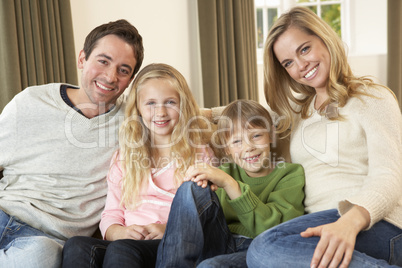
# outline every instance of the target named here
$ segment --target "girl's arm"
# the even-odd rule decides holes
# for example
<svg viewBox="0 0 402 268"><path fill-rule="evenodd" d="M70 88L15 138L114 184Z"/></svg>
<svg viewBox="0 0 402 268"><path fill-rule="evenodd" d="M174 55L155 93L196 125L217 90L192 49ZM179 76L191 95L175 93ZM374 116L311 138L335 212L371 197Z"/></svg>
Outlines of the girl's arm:
<svg viewBox="0 0 402 268"><path fill-rule="evenodd" d="M114 237L113 236L113 232L116 228L108 229L113 225L117 225L123 227L125 226L124 209L120 204L121 198L121 180L123 175L118 158L118 153L115 153L112 158L111 162L111 166L108 173L107 178L108 189L105 206L104 210L101 215L100 228L103 238L109 240L108 237ZM109 233L107 238L105 233Z"/></svg>

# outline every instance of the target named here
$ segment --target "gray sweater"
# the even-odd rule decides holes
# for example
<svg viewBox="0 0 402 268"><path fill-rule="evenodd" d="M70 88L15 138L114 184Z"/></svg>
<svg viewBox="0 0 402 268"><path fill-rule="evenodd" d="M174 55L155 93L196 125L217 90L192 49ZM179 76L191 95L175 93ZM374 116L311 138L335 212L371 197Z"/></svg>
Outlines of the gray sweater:
<svg viewBox="0 0 402 268"><path fill-rule="evenodd" d="M0 180L0 209L9 214L49 234L64 240L75 235L92 235L97 228L104 205L107 190L106 177L112 155L118 146L118 127L124 119L123 94L112 110L107 113L91 119L85 117L66 104L60 96L60 84L49 84L27 88L16 96L4 109L0 116L0 170L4 167L4 178Z"/></svg>

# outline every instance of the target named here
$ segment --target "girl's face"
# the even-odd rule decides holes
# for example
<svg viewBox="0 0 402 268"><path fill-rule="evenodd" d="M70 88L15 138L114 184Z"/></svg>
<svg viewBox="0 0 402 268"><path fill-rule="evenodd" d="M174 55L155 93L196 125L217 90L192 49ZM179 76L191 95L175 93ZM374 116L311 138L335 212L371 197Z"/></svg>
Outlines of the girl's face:
<svg viewBox="0 0 402 268"><path fill-rule="evenodd" d="M180 113L180 97L177 91L167 79L150 79L143 84L140 89L138 95L138 109L145 125L149 130L155 142L159 144L163 143L165 144L170 141L170 137L174 128L179 121Z"/></svg>
<svg viewBox="0 0 402 268"><path fill-rule="evenodd" d="M292 78L297 82L315 88L316 91L322 91L326 92L326 88L329 76L331 59L328 49L320 38L314 35L309 35L296 27L291 27L283 33L274 44L273 47L274 53L281 64Z"/></svg>

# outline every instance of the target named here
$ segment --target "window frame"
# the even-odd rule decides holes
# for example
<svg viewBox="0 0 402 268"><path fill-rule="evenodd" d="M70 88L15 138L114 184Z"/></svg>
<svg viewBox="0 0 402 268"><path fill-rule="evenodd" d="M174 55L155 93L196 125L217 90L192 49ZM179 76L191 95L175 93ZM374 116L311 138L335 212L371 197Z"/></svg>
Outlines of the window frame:
<svg viewBox="0 0 402 268"><path fill-rule="evenodd" d="M341 5L340 17L341 21L341 37L343 41L348 47L352 47L350 43L351 38L350 37L351 28L350 27L350 0L314 0L314 2L297 3L296 0L279 0L279 4L268 4L269 0L255 0L255 26L257 42L257 63L262 65L263 59L263 55L264 45L262 48L258 48L258 40L257 9L263 9L263 39L265 43L268 32L268 25L267 12L268 8L277 8L278 13L278 17L287 10L295 6L317 6L317 12L320 17L321 9L321 5L337 4ZM261 5L262 1L265 4Z"/></svg>

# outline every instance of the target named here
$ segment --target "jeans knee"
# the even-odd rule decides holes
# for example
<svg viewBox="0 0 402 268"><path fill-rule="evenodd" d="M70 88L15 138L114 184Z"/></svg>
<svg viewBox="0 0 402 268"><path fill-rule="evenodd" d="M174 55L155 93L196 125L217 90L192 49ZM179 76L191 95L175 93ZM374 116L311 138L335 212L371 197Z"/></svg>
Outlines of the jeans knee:
<svg viewBox="0 0 402 268"><path fill-rule="evenodd" d="M75 256L79 255L80 252L82 252L82 250L86 248L85 242L84 241L85 237L80 237L76 236L78 237L73 237L67 240L63 248L63 257L68 256L74 257Z"/></svg>
<svg viewBox="0 0 402 268"><path fill-rule="evenodd" d="M32 267L60 267L62 260L62 251L63 245L52 239L51 238L39 236L40 237L30 237L30 242L23 247L23 251L24 259L30 260ZM20 259L17 257L19 253L15 252L16 259Z"/></svg>

